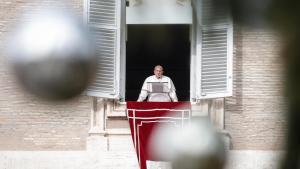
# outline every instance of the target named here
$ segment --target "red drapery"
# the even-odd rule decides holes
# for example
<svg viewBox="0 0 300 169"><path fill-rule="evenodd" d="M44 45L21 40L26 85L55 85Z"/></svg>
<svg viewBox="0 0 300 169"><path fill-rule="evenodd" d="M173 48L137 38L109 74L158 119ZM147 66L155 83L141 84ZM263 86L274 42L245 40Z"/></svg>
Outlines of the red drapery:
<svg viewBox="0 0 300 169"><path fill-rule="evenodd" d="M191 106L190 102L127 102L127 115L130 126L133 141L136 151L140 166L141 169L146 169L146 160L159 161L163 161L163 159L158 159L151 154L149 150L152 148L148 146L151 135L156 127L160 124L181 125L185 123L190 120L191 114Z"/></svg>

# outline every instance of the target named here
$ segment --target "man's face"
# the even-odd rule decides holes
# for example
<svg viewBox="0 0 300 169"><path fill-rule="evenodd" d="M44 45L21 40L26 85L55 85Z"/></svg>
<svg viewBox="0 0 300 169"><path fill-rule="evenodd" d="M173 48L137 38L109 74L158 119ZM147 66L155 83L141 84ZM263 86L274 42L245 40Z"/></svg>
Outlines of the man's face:
<svg viewBox="0 0 300 169"><path fill-rule="evenodd" d="M163 74L163 69L161 67L157 67L154 69L154 73L157 78L161 78Z"/></svg>

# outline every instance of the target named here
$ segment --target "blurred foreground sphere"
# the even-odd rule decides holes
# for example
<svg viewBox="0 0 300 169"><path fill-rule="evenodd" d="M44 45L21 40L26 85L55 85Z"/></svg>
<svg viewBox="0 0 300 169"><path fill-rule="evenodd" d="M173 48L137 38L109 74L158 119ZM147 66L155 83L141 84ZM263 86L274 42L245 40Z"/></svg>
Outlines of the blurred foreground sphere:
<svg viewBox="0 0 300 169"><path fill-rule="evenodd" d="M96 66L96 57L95 50L87 32L84 28L83 24L73 16L61 11L48 10L48 11L36 14L22 21L22 23L18 25L9 40L8 53L10 62L17 78L24 88L31 93L40 97L40 98L54 100L62 100L71 98L81 93L87 86L91 80L93 78Z"/></svg>
<svg viewBox="0 0 300 169"><path fill-rule="evenodd" d="M209 121L209 120L199 120L193 121L190 125L186 125L182 128L181 126L175 127L171 125L167 125L157 128L151 139L150 147L154 156L164 160L171 161L172 163L172 169L223 169L225 162L225 150L224 145L219 136L215 132Z"/></svg>
<svg viewBox="0 0 300 169"><path fill-rule="evenodd" d="M230 4L230 7L234 20L235 23L247 26L254 28L262 28L269 25L270 20L269 11L272 4L274 0L263 0L265 1L257 0L229 0ZM213 0L216 1L218 0Z"/></svg>

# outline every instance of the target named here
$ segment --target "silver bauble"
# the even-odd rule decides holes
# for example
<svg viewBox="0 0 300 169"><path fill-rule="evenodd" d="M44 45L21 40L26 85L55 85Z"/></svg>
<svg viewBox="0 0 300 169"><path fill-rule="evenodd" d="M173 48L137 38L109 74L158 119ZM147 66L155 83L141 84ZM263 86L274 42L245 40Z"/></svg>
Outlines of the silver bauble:
<svg viewBox="0 0 300 169"><path fill-rule="evenodd" d="M194 120L189 124L187 124L183 127L179 126L175 127L171 125L162 126L156 129L151 139L150 144L153 156L159 159L171 162L172 164L172 169L221 169L224 167L225 159L225 150L224 145L221 139L215 132L209 121L204 119L202 120Z"/></svg>
<svg viewBox="0 0 300 169"><path fill-rule="evenodd" d="M87 32L84 28L83 24L73 16L60 11L48 11L31 16L21 23L13 33L10 39L8 51L9 55L9 60L15 72L16 77L25 89L33 94L45 99L58 100L68 99L78 95L85 89L95 74L96 62L96 57L95 50Z"/></svg>

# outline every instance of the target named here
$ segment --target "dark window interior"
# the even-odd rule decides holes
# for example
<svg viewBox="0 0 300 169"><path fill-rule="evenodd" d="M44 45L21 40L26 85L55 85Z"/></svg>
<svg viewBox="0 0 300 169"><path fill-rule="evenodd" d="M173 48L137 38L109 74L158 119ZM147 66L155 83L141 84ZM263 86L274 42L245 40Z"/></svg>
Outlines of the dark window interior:
<svg viewBox="0 0 300 169"><path fill-rule="evenodd" d="M136 101L145 78L153 74L153 69L155 65L162 65L164 68L164 75L169 76L173 81L176 88L176 91L179 101L188 101L190 92L190 45L189 34L190 32L189 25L128 25L127 30L126 55L126 101Z"/></svg>

